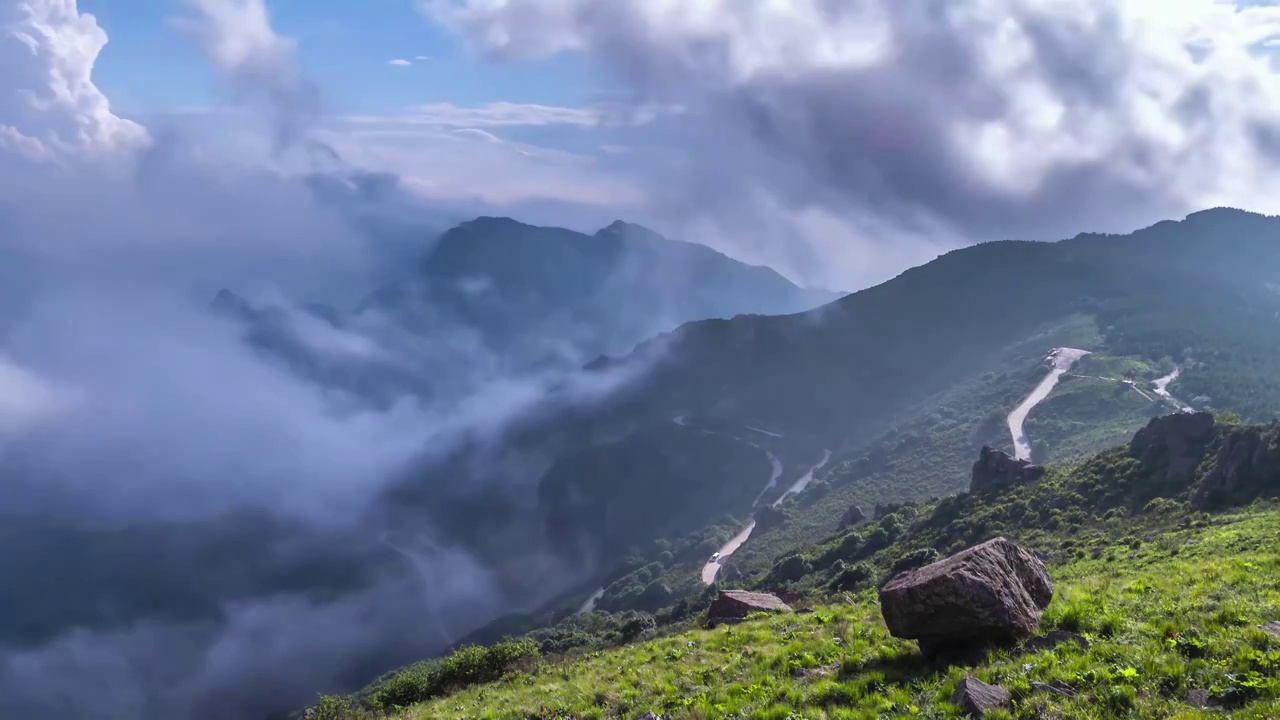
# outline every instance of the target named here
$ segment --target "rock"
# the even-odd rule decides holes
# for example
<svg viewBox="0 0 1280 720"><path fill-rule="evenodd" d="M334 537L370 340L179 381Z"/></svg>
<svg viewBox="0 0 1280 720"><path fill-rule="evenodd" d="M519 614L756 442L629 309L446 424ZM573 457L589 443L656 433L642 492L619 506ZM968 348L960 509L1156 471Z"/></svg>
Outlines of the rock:
<svg viewBox="0 0 1280 720"><path fill-rule="evenodd" d="M1037 682L1031 682L1030 685L1035 690L1047 692L1060 695L1069 698L1074 697L1078 694L1076 690L1061 680L1056 680L1049 684Z"/></svg>
<svg viewBox="0 0 1280 720"><path fill-rule="evenodd" d="M1053 595L1053 586L1044 565L1030 553L1004 538L997 538L927 566L899 574L882 587L879 594L882 614L891 633L895 637L918 640L922 653L929 655L948 650L965 650L1000 642L1009 642L1034 635L1038 629L1040 612L1049 605Z"/></svg>
<svg viewBox="0 0 1280 720"><path fill-rule="evenodd" d="M1267 490L1273 491L1280 475L1280 426L1273 425L1264 431L1258 428L1243 428L1235 430L1223 440L1218 450L1212 469L1201 482L1192 497L1192 504L1199 508L1211 507L1225 502L1250 500Z"/></svg>
<svg viewBox="0 0 1280 720"><path fill-rule="evenodd" d="M1090 644L1086 638L1076 633L1060 630L1055 630L1046 634L1026 640L1021 647L1024 652L1038 652L1046 650L1051 650L1064 643L1074 643L1082 648L1088 648Z"/></svg>
<svg viewBox="0 0 1280 720"><path fill-rule="evenodd" d="M1045 469L1024 460L1018 460L1001 451L984 446L978 459L973 466L969 492L973 494L986 492L994 489L1033 482L1043 477Z"/></svg>
<svg viewBox="0 0 1280 720"><path fill-rule="evenodd" d="M866 517L859 505L851 505L841 519L839 529L843 530L856 525L866 520Z"/></svg>
<svg viewBox="0 0 1280 720"><path fill-rule="evenodd" d="M710 627L726 623L738 622L754 612L792 612L792 608L777 597L770 594L731 590L721 590L707 612Z"/></svg>
<svg viewBox="0 0 1280 720"><path fill-rule="evenodd" d="M1193 707L1202 709L1210 707L1209 698L1209 694L1207 690L1199 689L1193 689L1188 692L1187 703Z"/></svg>
<svg viewBox="0 0 1280 720"><path fill-rule="evenodd" d="M1146 427L1136 433L1129 446L1130 454L1143 461L1156 461L1161 455L1168 458L1167 477L1171 480L1189 477L1199 463L1199 454L1191 451L1194 446L1208 439L1215 425L1215 418L1210 412L1180 413L1151 419Z"/></svg>
<svg viewBox="0 0 1280 720"><path fill-rule="evenodd" d="M975 678L968 677L960 682L951 698L951 703L958 706L971 717L980 718L984 716L987 711L998 708L1010 702L1011 698L1009 692L999 687L987 684Z"/></svg>
<svg viewBox="0 0 1280 720"><path fill-rule="evenodd" d="M1280 638L1280 621L1272 621L1258 626L1258 629L1276 636Z"/></svg>

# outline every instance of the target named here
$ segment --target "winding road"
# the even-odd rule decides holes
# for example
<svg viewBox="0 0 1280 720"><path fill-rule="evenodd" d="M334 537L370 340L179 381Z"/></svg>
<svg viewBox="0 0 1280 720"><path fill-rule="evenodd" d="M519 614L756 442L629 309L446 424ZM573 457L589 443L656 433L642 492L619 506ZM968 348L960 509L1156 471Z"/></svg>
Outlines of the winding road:
<svg viewBox="0 0 1280 720"><path fill-rule="evenodd" d="M1194 408L1184 404L1172 396L1167 389L1171 383L1177 380L1181 373L1182 367L1175 367L1172 373L1154 381L1155 391L1159 396L1173 405L1181 412L1186 413L1191 413L1195 412Z"/></svg>
<svg viewBox="0 0 1280 720"><path fill-rule="evenodd" d="M1024 422L1034 408L1049 396L1063 375L1069 370L1082 358L1090 354L1090 351L1070 348L1057 348L1051 352L1048 358L1054 365L1048 374L1026 399L1010 413L1007 419L1009 428L1014 444L1017 459L1031 461L1031 443L1024 430Z"/></svg>
<svg viewBox="0 0 1280 720"><path fill-rule="evenodd" d="M701 572L702 582L707 585L713 583L724 559L736 552L750 537L756 525L756 521L752 520L736 535L727 543L719 549L719 559L705 563ZM803 475L771 505L778 507L786 497L803 491L813 480L816 472L826 466L832 456L832 451L824 449L824 457ZM770 452L770 457L774 464L774 474L766 491L775 485L781 473L781 464ZM756 503L760 502L758 497Z"/></svg>

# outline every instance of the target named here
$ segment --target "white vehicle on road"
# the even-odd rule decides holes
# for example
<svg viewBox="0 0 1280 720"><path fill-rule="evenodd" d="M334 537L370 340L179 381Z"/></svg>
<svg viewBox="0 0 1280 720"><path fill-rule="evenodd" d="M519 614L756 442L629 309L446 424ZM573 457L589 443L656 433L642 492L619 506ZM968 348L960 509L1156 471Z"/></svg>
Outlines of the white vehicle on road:
<svg viewBox="0 0 1280 720"><path fill-rule="evenodd" d="M715 552L711 557L709 562L713 563L718 562L721 556L721 552Z"/></svg>

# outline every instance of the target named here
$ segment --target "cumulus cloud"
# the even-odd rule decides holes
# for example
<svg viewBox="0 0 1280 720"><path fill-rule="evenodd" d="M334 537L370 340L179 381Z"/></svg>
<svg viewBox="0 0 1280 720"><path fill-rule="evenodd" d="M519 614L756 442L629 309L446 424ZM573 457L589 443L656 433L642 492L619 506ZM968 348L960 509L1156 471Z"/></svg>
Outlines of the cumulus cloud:
<svg viewBox="0 0 1280 720"><path fill-rule="evenodd" d="M101 154L134 147L146 141L147 133L140 125L112 114L107 97L92 83L91 74L95 59L108 40L92 16L78 13L75 0L37 0L30 2L0 2L0 151L5 149L30 159L45 159L68 152Z"/></svg>
<svg viewBox="0 0 1280 720"><path fill-rule="evenodd" d="M796 217L819 212L837 219L850 230L842 239L853 248L896 239L909 253L921 236L950 245L1005 236L1049 239L1087 229L1120 229L1219 203L1274 211L1280 194L1276 139L1280 124L1280 83L1264 46L1280 33L1280 8L1206 0L1149 3L1144 0L964 0L938 5L887 0L768 2L761 0L423 0L425 10L488 55L515 61L573 51L602 64L641 103L686 106L679 146L690 153L682 171L694 187L656 196L668 212L708 221L754 214L749 205L724 199L764 197ZM818 245L818 255L838 255L839 247ZM891 234L873 240L865 233L879 229ZM721 209L708 220L707 207Z"/></svg>

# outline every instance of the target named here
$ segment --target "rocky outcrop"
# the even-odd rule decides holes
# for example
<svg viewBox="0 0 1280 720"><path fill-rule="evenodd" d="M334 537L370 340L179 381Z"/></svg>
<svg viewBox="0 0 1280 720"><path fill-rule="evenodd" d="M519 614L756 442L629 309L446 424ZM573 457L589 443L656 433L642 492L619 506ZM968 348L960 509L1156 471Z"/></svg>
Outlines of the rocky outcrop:
<svg viewBox="0 0 1280 720"><path fill-rule="evenodd" d="M852 527L866 520L866 516L859 505L851 505L842 517L839 528L842 530Z"/></svg>
<svg viewBox="0 0 1280 720"><path fill-rule="evenodd" d="M1091 645L1086 638L1077 633L1061 630L1054 630L1046 634L1031 638L1024 642L1021 648L1024 652L1038 652L1046 650L1051 650L1064 643L1072 643L1082 648L1087 648Z"/></svg>
<svg viewBox="0 0 1280 720"><path fill-rule="evenodd" d="M1043 477L1045 469L1024 460L1018 460L999 450L984 446L978 459L973 466L969 492L974 494L987 492L993 490L1037 481Z"/></svg>
<svg viewBox="0 0 1280 720"><path fill-rule="evenodd" d="M981 718L989 711L1002 707L1011 701L1011 696L1009 692L997 686L990 685L972 677L967 677L960 682L951 698L951 703L959 707L971 717Z"/></svg>
<svg viewBox="0 0 1280 720"><path fill-rule="evenodd" d="M1156 463L1167 457L1168 464L1167 477L1171 480L1190 477L1201 457L1198 447L1208 440L1215 426L1215 418L1210 412L1180 413L1151 419L1147 426L1137 432L1130 443L1129 449L1132 456L1147 463Z"/></svg>
<svg viewBox="0 0 1280 720"><path fill-rule="evenodd" d="M738 622L754 612L792 612L792 608L775 595L732 590L724 590L719 592L708 611L708 624L712 627L721 624Z"/></svg>
<svg viewBox="0 0 1280 720"><path fill-rule="evenodd" d="M1280 637L1280 621L1272 621L1258 626L1258 629L1278 637Z"/></svg>
<svg viewBox="0 0 1280 720"><path fill-rule="evenodd" d="M899 574L882 587L879 594L883 617L892 635L918 641L925 656L953 650L962 651L994 643L1011 642L1034 635L1038 631L1040 612L1049 605L1053 595L1053 586L1043 563L1030 553L1004 538L997 538L927 566Z"/></svg>
<svg viewBox="0 0 1280 720"><path fill-rule="evenodd" d="M1256 427L1240 428L1225 436L1219 446L1212 469L1204 478L1194 492L1192 499L1194 505L1201 508L1216 506L1231 502L1246 502L1269 490L1280 489L1280 427L1274 424L1265 430Z"/></svg>

